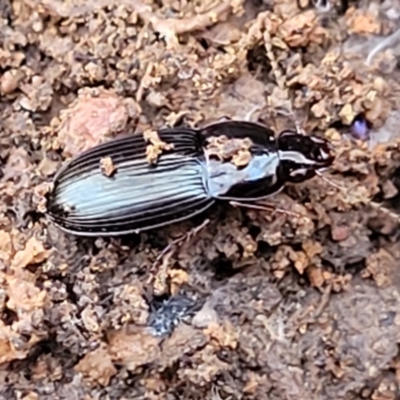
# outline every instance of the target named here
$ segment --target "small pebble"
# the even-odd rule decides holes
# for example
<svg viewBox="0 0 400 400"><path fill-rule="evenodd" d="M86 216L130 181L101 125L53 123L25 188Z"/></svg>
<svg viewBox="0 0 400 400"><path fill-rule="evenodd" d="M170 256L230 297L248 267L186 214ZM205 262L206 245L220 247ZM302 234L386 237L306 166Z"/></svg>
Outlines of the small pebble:
<svg viewBox="0 0 400 400"><path fill-rule="evenodd" d="M16 70L9 70L5 72L4 73L0 79L0 91L4 94L9 94L15 91L17 88L21 79L23 78L23 74Z"/></svg>
<svg viewBox="0 0 400 400"><path fill-rule="evenodd" d="M369 129L367 120L361 115L362 116L358 115L354 120L351 126L351 132L352 136L358 139L366 141L369 140L370 136L369 134L370 129Z"/></svg>

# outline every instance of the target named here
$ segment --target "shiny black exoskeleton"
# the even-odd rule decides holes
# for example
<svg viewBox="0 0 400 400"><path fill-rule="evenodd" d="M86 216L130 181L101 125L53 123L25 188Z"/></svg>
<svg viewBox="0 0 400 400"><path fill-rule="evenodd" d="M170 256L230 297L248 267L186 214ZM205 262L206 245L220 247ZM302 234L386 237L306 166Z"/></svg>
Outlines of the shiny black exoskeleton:
<svg viewBox="0 0 400 400"><path fill-rule="evenodd" d="M317 170L331 166L334 158L330 144L327 140L314 136L304 136L291 131L282 132L276 139L274 132L262 125L243 121L223 121L199 129L185 128L163 129L157 132L161 140L174 145L173 150L163 151L155 165L151 165L146 158L147 143L141 134L134 134L117 138L86 151L65 165L56 175L53 189L48 195L47 211L48 218L65 231L81 236L114 236L140 232L187 219L204 211L219 200L252 201L263 199L280 191L287 182L302 182L315 176ZM206 151L207 139L222 135L230 139L250 138L252 143L250 150L251 159L246 166L238 168L233 163L209 157ZM102 157L111 157L116 173L107 177L99 167Z"/></svg>

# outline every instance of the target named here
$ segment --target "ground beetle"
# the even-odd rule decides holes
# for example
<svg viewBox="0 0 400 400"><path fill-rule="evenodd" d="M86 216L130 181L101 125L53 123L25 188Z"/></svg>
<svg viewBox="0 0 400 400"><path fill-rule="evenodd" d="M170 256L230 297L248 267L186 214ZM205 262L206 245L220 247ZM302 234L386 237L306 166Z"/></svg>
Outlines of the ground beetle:
<svg viewBox="0 0 400 400"><path fill-rule="evenodd" d="M142 134L125 135L99 145L81 154L62 167L55 177L53 187L47 196L47 217L63 230L76 235L89 236L113 236L137 233L187 219L204 211L219 200L251 202L263 199L280 191L287 182L302 182L315 176L318 170L329 167L335 159L329 141L316 136L305 136L293 131L284 131L276 138L272 130L257 123L230 120L216 123L197 129L184 127L164 129L156 131L160 140L171 145L167 150L163 150L154 164L148 161L148 142ZM235 143L241 140L247 144L247 159L236 164L209 151L210 143L224 143L224 150L229 149L229 141ZM112 174L105 174L100 165L102 160L109 157L112 161Z"/></svg>

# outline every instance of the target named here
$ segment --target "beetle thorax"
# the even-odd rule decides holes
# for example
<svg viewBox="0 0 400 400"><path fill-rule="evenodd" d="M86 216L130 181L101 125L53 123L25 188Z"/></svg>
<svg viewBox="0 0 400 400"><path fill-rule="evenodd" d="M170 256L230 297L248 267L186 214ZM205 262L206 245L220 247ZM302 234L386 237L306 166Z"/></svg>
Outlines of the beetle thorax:
<svg viewBox="0 0 400 400"><path fill-rule="evenodd" d="M247 166L239 168L232 163L214 159L208 159L206 163L207 182L206 183L209 195L216 198L222 196L223 196L233 188L238 185L255 182L268 178L271 178L271 183L275 183L280 162L277 152L268 154L254 155Z"/></svg>

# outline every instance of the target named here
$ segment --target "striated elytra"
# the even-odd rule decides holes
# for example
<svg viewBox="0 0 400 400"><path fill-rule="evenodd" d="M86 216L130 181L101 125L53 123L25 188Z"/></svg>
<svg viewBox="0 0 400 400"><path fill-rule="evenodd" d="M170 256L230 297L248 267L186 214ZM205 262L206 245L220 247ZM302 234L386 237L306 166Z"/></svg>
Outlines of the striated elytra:
<svg viewBox="0 0 400 400"><path fill-rule="evenodd" d="M62 230L76 235L87 236L113 236L137 233L187 219L206 210L218 200L257 201L280 191L287 182L302 182L315 176L317 170L331 166L334 158L330 144L327 140L314 136L304 136L292 131L282 132L276 139L273 131L263 125L242 121L225 121L212 124L202 128L172 128L157 131L160 141L174 145L172 149L162 151L154 165L146 157L147 140L140 134L133 134L117 138L97 146L79 155L63 166L55 176L53 188L47 196L47 217ZM222 136L229 140L250 139L248 163L238 166L229 160L211 156L206 152L209 141ZM104 157L110 157L115 173L106 175L99 165Z"/></svg>

